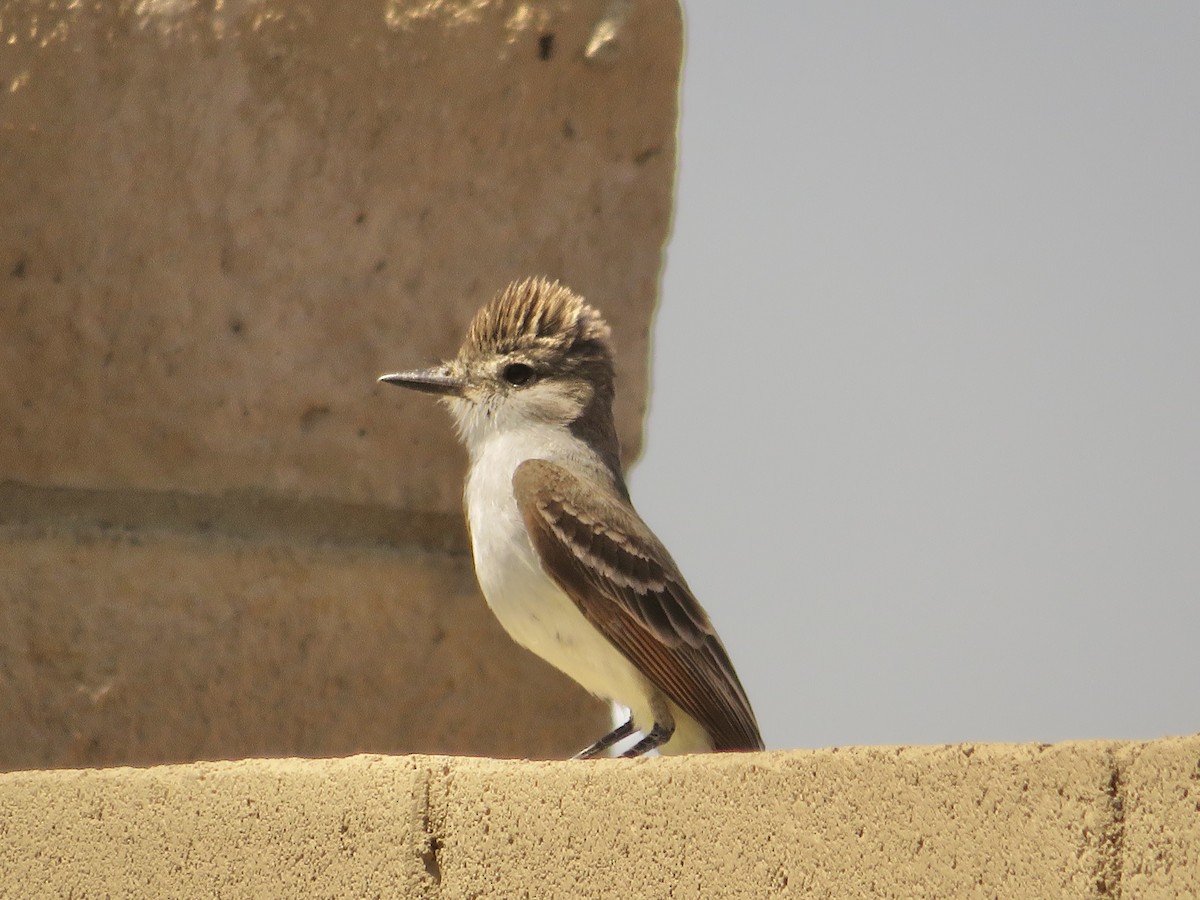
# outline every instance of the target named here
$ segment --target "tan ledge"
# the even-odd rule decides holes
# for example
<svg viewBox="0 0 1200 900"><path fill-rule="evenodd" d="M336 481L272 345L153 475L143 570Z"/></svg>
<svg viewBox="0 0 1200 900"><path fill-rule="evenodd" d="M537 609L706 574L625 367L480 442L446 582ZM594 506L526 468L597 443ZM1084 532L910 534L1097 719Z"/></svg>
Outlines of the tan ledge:
<svg viewBox="0 0 1200 900"><path fill-rule="evenodd" d="M430 756L252 760L155 767L15 772L0 777L0 896L613 897L853 897L1144 897L1200 895L1200 736L1144 742L1076 742L1053 745L969 745L895 748L875 747L629 761L537 762Z"/></svg>

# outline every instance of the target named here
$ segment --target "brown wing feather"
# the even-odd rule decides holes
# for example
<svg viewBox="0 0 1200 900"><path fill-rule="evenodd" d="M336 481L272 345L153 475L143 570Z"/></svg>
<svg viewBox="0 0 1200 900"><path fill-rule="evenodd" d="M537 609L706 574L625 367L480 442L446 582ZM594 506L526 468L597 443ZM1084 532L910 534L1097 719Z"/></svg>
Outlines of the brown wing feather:
<svg viewBox="0 0 1200 900"><path fill-rule="evenodd" d="M601 497L566 469L545 460L529 460L517 468L513 481L516 498L530 536L548 574L571 597L584 615L672 701L694 718L709 732L716 750L755 750L763 747L755 717L723 645L667 551L629 505L611 495Z"/></svg>

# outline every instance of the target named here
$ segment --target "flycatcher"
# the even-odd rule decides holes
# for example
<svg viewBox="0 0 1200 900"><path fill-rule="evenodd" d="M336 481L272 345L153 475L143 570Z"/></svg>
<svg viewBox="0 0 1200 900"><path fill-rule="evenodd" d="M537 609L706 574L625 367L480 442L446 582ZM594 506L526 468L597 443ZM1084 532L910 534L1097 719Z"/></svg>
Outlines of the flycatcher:
<svg viewBox="0 0 1200 900"><path fill-rule="evenodd" d="M441 366L381 376L380 381L440 396L451 411L470 460L463 493L477 578L490 608L513 639L568 675L591 693L629 708L630 719L578 754L579 758L597 757L636 732L642 736L624 756L638 756L654 749L667 753L763 749L754 713L725 649L669 553L633 509L624 479L613 415L614 371L610 330L597 311L560 283L535 278L511 284L475 315L458 355Z"/></svg>

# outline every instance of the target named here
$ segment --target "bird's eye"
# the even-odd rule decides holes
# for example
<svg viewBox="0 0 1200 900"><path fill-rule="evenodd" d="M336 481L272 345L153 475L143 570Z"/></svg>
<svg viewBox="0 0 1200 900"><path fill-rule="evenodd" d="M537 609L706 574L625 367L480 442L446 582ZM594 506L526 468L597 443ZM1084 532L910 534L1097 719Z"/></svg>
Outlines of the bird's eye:
<svg viewBox="0 0 1200 900"><path fill-rule="evenodd" d="M501 374L503 379L510 384L516 386L522 386L531 382L535 376L535 372L533 368L526 364L522 363L512 363L504 367Z"/></svg>

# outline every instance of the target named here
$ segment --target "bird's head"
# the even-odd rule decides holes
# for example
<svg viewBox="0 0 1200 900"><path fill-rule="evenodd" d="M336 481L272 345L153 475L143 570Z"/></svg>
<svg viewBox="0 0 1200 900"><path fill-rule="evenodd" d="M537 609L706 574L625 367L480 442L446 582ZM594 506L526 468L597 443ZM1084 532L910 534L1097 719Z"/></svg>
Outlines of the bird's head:
<svg viewBox="0 0 1200 900"><path fill-rule="evenodd" d="M516 429L546 426L582 431L585 440L612 442L615 455L615 432L612 425L613 359L609 328L597 311L560 283L536 277L511 283L475 315L462 346L454 358L431 368L383 375L380 381L440 396L452 412L462 440L470 449L498 433Z"/></svg>

